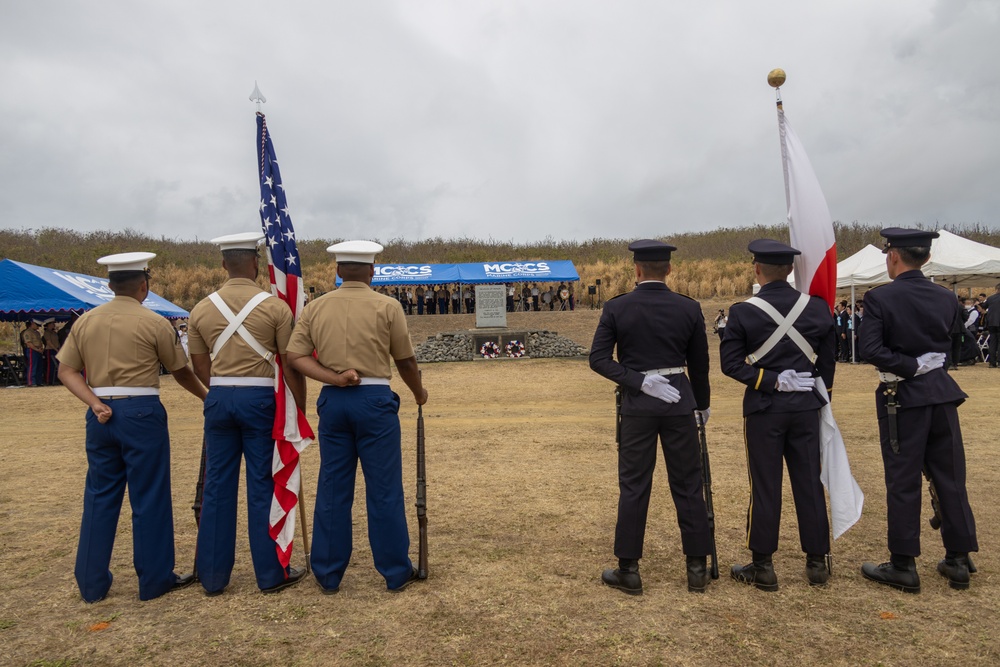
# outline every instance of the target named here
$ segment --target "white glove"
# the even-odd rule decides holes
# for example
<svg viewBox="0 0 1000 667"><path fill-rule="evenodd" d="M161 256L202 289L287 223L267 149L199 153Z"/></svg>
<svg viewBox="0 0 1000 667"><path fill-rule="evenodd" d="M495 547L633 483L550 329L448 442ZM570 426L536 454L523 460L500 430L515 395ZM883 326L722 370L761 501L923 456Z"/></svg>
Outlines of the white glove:
<svg viewBox="0 0 1000 667"><path fill-rule="evenodd" d="M777 390L784 392L802 392L811 391L815 385L815 379L807 372L798 372L790 369L781 372L778 377L777 384Z"/></svg>
<svg viewBox="0 0 1000 667"><path fill-rule="evenodd" d="M706 425L709 419L711 411L709 407L704 410L695 410L694 413L696 417L697 423L700 425Z"/></svg>
<svg viewBox="0 0 1000 667"><path fill-rule="evenodd" d="M943 367L946 359L946 354L939 352L931 352L920 355L916 359L918 366L914 376L922 375L930 371Z"/></svg>
<svg viewBox="0 0 1000 667"><path fill-rule="evenodd" d="M648 395L668 403L677 403L681 397L679 390L672 386L666 377L658 375L645 376L642 384L641 391Z"/></svg>

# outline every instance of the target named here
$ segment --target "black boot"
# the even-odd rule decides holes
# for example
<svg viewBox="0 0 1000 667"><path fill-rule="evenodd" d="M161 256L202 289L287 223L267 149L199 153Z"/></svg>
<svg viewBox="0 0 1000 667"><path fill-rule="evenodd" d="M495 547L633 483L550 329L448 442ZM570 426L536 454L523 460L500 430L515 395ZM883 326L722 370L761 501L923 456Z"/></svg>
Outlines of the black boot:
<svg viewBox="0 0 1000 667"><path fill-rule="evenodd" d="M967 590L970 585L970 575L968 554L955 554L949 553L946 558L940 561L937 566L937 571L943 576L948 579L949 585L952 589L959 590Z"/></svg>
<svg viewBox="0 0 1000 667"><path fill-rule="evenodd" d="M619 559L619 568L615 569L608 569L604 570L601 577L604 584L620 590L629 595L642 595L642 584L638 569L638 561L633 559Z"/></svg>
<svg viewBox="0 0 1000 667"><path fill-rule="evenodd" d="M731 577L738 582L753 586L761 590L771 592L778 590L778 583L773 567L771 555L754 552L752 562L744 566L734 565L731 569Z"/></svg>
<svg viewBox="0 0 1000 667"><path fill-rule="evenodd" d="M877 565L867 562L863 564L861 570L864 577L872 581L892 587L905 592L915 594L920 592L920 585L919 576L915 567L915 561L913 557L901 556L893 554L890 561Z"/></svg>
<svg viewBox="0 0 1000 667"><path fill-rule="evenodd" d="M710 580L707 570L707 556L688 556L686 559L688 586L689 592L704 593Z"/></svg>
<svg viewBox="0 0 1000 667"><path fill-rule="evenodd" d="M810 585L815 586L823 586L827 584L830 574L827 562L827 559L825 555L808 554L806 561L806 572Z"/></svg>

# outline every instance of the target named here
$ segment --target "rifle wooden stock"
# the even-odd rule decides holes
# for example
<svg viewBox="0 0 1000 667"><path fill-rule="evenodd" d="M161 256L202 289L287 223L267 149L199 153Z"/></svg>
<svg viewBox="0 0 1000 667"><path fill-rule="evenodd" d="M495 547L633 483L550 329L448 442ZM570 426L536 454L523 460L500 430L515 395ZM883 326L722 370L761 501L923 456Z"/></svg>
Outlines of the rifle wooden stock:
<svg viewBox="0 0 1000 667"><path fill-rule="evenodd" d="M928 469L924 465L923 473L928 483L928 489L930 496L933 515L929 520L930 526L935 530L939 530L942 523L942 518L939 499L935 483ZM978 572L970 554L968 557L968 565L970 574Z"/></svg>
<svg viewBox="0 0 1000 667"><path fill-rule="evenodd" d="M307 511L304 502L304 485L303 481L305 476L302 472L302 462L300 455L299 459L300 487L298 494L298 518L301 526L305 559L305 570L307 574L311 573L311 557L309 537L308 533L306 515Z"/></svg>
<svg viewBox="0 0 1000 667"><path fill-rule="evenodd" d="M428 548L426 502L425 438L424 424L422 406L418 405L416 463L417 468L416 477L417 488L416 497L416 505L419 533L419 542L417 575L421 579L426 579L428 575Z"/></svg>
<svg viewBox="0 0 1000 667"><path fill-rule="evenodd" d="M710 575L712 579L719 579L719 572L715 533L715 522L711 472L705 425L700 418L696 417L698 428L702 461L703 483L703 491L707 513L708 523L711 536L711 556Z"/></svg>
<svg viewBox="0 0 1000 667"><path fill-rule="evenodd" d="M200 528L200 522L203 504L204 488L206 469L207 447L205 438L203 434L200 461L200 466L196 486L195 498L192 507L196 524L196 528ZM196 538L193 572L196 581L198 580L197 565L197 536Z"/></svg>
<svg viewBox="0 0 1000 667"><path fill-rule="evenodd" d="M622 411L623 390L620 385L615 388L615 406L616 412L615 441L619 449L620 449L622 422Z"/></svg>

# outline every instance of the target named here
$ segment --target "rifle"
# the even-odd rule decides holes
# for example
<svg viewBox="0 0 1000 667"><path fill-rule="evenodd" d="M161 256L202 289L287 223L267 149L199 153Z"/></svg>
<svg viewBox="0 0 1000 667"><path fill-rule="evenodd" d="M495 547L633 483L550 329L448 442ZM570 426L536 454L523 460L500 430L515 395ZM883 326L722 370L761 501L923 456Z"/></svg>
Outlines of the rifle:
<svg viewBox="0 0 1000 667"><path fill-rule="evenodd" d="M311 573L311 558L310 547L306 516L307 512L304 502L304 494L303 483L304 475L302 473L301 455L299 459L300 482L300 486L298 494L298 518L301 525L305 563L305 570L307 574Z"/></svg>
<svg viewBox="0 0 1000 667"><path fill-rule="evenodd" d="M715 534L715 525L714 508L709 454L707 445L706 430L705 424L700 417L696 417L700 442L703 478L703 491L712 543L711 552L711 561L710 574L712 579L719 579L719 572Z"/></svg>
<svg viewBox="0 0 1000 667"><path fill-rule="evenodd" d="M942 518L939 499L935 483L930 473L928 468L924 465L923 473L928 482L928 489L930 496L933 515L928 521L933 530L939 530L942 523ZM976 573L977 571L970 554L968 557L968 568L970 573Z"/></svg>
<svg viewBox="0 0 1000 667"><path fill-rule="evenodd" d="M620 450L622 424L622 408L623 392L622 387L618 385L615 390L615 418L616 422L615 431L615 441L618 448Z"/></svg>
<svg viewBox="0 0 1000 667"><path fill-rule="evenodd" d="M425 580L428 576L428 548L426 502L425 438L424 422L422 411L422 405L418 405L417 426L416 471L416 505L419 533L418 564L417 577Z"/></svg>
<svg viewBox="0 0 1000 667"><path fill-rule="evenodd" d="M192 506L196 523L196 528L200 528L200 521L203 504L204 486L206 471L206 462L207 454L206 441L203 434L199 472L196 484L196 490L194 502ZM196 582L198 581L197 564L197 538L196 540L193 573Z"/></svg>

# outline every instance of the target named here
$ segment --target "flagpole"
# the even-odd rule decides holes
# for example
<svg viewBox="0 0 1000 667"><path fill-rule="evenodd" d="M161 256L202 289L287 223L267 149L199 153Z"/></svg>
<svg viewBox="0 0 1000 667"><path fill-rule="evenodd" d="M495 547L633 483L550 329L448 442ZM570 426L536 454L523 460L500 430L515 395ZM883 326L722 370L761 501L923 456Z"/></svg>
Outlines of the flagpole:
<svg viewBox="0 0 1000 667"><path fill-rule="evenodd" d="M276 409L273 433L280 435L275 438L274 460L281 463L273 469L274 489L269 533L275 541L279 562L289 568L297 517L299 519L306 558L305 572L311 572L310 548L304 499L301 453L313 440L315 436L302 411L295 403L295 395L283 375L283 365L279 356L274 360ZM266 251L271 292L289 306L294 321L298 318L305 301L300 260L276 157L260 104L267 102L255 80L255 87L250 97L257 107L259 175L261 191L260 213L262 228L267 238Z"/></svg>

